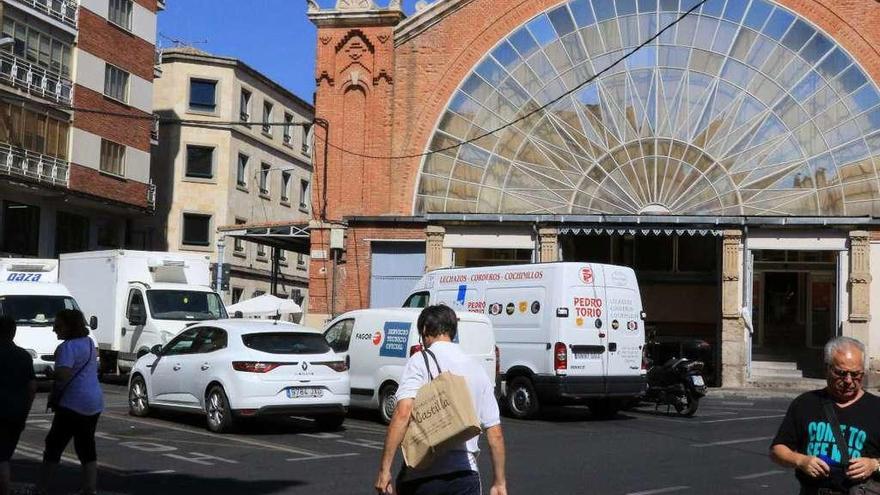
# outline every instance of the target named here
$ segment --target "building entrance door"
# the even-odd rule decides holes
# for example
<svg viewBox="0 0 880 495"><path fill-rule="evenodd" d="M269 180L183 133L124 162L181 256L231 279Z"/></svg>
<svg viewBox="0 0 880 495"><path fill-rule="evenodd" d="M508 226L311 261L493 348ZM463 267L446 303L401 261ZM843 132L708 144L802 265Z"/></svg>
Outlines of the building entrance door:
<svg viewBox="0 0 880 495"><path fill-rule="evenodd" d="M818 352L831 337L836 334L837 269L836 264L837 252L771 251L757 251L755 257L755 271L753 291L753 319L755 328L753 342L753 355L756 360L789 360L798 362L798 368L807 372L811 370L821 370L821 356Z"/></svg>

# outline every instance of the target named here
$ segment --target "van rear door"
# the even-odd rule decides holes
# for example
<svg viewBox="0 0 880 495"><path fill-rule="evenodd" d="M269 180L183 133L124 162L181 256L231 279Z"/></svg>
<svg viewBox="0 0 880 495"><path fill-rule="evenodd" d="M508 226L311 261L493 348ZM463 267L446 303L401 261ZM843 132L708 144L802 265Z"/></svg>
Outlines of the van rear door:
<svg viewBox="0 0 880 495"><path fill-rule="evenodd" d="M609 325L608 333L607 374L609 378L609 392L612 388L616 377L639 377L641 373L642 348L645 340L644 327L641 317L642 306L635 275L631 269L625 267L605 266L605 289L606 293L605 306L606 319Z"/></svg>
<svg viewBox="0 0 880 495"><path fill-rule="evenodd" d="M607 369L607 319L605 313L605 302L606 296L602 281L602 274L593 270L592 265L584 265L577 270L576 277L566 274L569 278L568 283L575 282L574 286L570 284L563 297L563 308L568 309L568 317L560 322L560 341L566 345L568 357L567 376L597 376L595 393L602 393L604 389L604 379Z"/></svg>
<svg viewBox="0 0 880 495"><path fill-rule="evenodd" d="M486 372L493 384L495 380L495 341L491 325L488 321L484 321L461 319L458 326L458 330L457 339L462 350L465 354L473 357L479 362Z"/></svg>

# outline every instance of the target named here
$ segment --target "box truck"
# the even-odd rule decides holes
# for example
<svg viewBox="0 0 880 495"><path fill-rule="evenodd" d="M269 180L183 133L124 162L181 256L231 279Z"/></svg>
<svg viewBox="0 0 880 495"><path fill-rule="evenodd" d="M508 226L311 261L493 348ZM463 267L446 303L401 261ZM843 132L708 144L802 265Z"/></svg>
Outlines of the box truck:
<svg viewBox="0 0 880 495"><path fill-rule="evenodd" d="M423 307L429 304L447 304L454 309L486 314L492 323L500 352L503 397L507 410L516 418L534 417L543 403L586 403L598 416L611 416L623 405L644 393L645 381L642 369L642 351L645 343L644 316L636 275L631 268L604 264L559 262L540 264L439 270L428 273L419 281L403 305L410 307Z"/></svg>
<svg viewBox="0 0 880 495"><path fill-rule="evenodd" d="M154 345L164 345L189 325L198 321L226 318L227 314L220 296L210 288L210 259L207 255L123 250L70 253L60 256L60 280L70 291L95 329L94 334L98 344L103 373L128 372L139 357L147 353Z"/></svg>
<svg viewBox="0 0 880 495"><path fill-rule="evenodd" d="M60 342L53 331L54 319L58 311L65 309L79 309L76 302L67 288L58 282L58 261L50 259L36 259L2 258L0 262L0 315L13 317L18 325L14 342L26 350L34 360L34 370L38 377L46 377L54 368L54 351Z"/></svg>

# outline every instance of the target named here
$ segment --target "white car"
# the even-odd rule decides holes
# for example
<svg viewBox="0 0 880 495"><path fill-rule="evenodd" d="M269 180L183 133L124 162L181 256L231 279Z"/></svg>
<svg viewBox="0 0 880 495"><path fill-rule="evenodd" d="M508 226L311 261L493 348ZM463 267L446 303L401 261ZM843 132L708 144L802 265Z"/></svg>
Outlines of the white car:
<svg viewBox="0 0 880 495"><path fill-rule="evenodd" d="M130 415L145 416L153 409L172 409L206 414L208 429L217 432L229 432L237 418L275 415L312 417L322 429L336 429L342 424L350 402L348 362L331 349L320 332L299 325L269 321L241 320L215 320L191 326L164 346L157 346L136 362L129 379L129 399Z"/></svg>

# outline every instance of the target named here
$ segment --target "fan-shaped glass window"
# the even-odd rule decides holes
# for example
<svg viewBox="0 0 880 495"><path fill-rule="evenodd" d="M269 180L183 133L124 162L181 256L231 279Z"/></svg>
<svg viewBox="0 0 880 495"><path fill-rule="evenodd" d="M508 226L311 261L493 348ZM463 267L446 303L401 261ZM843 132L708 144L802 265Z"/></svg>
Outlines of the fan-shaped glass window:
<svg viewBox="0 0 880 495"><path fill-rule="evenodd" d="M440 120L427 150L444 148L474 138L529 114L525 119L472 143L426 157L421 167L415 212L561 214L800 215L880 215L880 178L880 91L846 51L804 19L769 0L711 0L621 63L614 62L696 5L697 0L573 0L534 17L497 44L463 81ZM585 86L596 73L611 68ZM550 101L550 107L532 113Z"/></svg>

